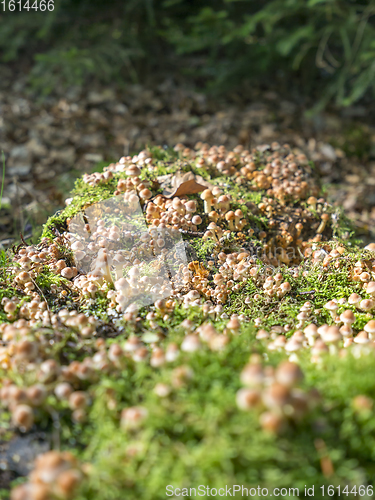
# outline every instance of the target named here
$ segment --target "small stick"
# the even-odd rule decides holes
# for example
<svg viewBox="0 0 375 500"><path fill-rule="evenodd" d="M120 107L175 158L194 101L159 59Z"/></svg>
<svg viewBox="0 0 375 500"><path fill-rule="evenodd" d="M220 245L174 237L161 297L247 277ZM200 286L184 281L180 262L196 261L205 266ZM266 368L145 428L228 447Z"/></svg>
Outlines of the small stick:
<svg viewBox="0 0 375 500"><path fill-rule="evenodd" d="M49 308L48 303L45 296L44 295L42 291L33 278L31 278L31 280L35 286L42 296L47 306L47 309L49 320L52 327L51 312Z"/></svg>

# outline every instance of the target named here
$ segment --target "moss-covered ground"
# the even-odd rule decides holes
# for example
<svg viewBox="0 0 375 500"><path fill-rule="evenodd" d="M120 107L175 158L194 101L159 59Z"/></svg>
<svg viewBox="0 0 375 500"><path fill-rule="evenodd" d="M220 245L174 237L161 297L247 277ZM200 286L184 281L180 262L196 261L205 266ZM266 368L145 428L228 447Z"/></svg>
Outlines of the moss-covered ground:
<svg viewBox="0 0 375 500"><path fill-rule="evenodd" d="M253 499L268 496L250 488L267 488L270 497L276 488L285 488L283 498L308 498L305 488L315 488L314 498L329 496L333 498L372 498L375 457L374 371L375 353L371 334L362 345L355 338L372 321L374 305L364 309L347 301L354 293L371 302L372 297L365 287L374 280L375 254L371 246L364 250L356 240L349 223L320 196L313 170L304 158L293 158L293 152L274 144L271 149L244 152L239 148L228 161L229 152L210 150L201 144L195 152L177 147L175 152L154 147L143 155L149 162L127 159L123 165L140 165L140 179L152 193L142 210L163 193L164 177L191 172L230 197L230 210L242 210L243 226L232 231L220 207L216 235L206 233L211 219L199 192L185 191L180 197L183 202L196 201L196 212L203 221L196 227L179 227L189 261L201 263L190 268L190 277L173 297L161 299L134 311L119 307L116 280L106 282L100 277L92 278L97 290L89 293L82 283L88 273L81 272L68 238L72 218L99 202L113 197L130 175L117 164L105 170L113 174L92 186L88 178L78 179L68 206L47 220L40 244L33 249L24 245L1 254L0 286L2 347L0 352L1 414L2 440L10 443L16 436L45 431L50 448L59 452L70 451L78 459L76 480L61 479L61 470L50 474L53 480L44 479L42 462L30 477L19 477L15 484L26 484L13 490L6 486L0 493L0 498L24 499L139 500L203 496L237 485L248 489ZM300 170L290 169L297 179L296 189L305 181L305 190L283 196L274 180L259 179L260 173L280 158L285 166L297 162ZM340 314L350 309L355 314L349 343L341 332L337 341L328 340L321 333L313 347L304 331L308 325L343 327ZM304 376L287 388L286 401L270 400L269 392L278 384L277 370L286 360L299 366ZM241 374L247 365L262 365L263 380L260 385L245 382ZM74 393L84 393L86 402L76 406L70 397L61 397L56 386L68 383ZM257 402L241 405L238 394L244 386L256 391ZM22 404L31 408L31 421L17 420L16 409ZM43 385L45 393L39 404L26 391L38 384ZM77 263L78 276L64 277L58 267L60 261L70 270ZM287 350L280 336L298 345L295 350ZM250 270L238 278L235 274L245 262ZM110 212L101 216L110 225L117 219ZM212 337L202 331L202 324L214 326ZM198 301L184 299L190 291L198 291ZM325 306L332 299L337 306L334 316ZM215 275L224 276L224 287L218 290ZM200 339L191 348L184 346L184 339ZM14 312L5 311L10 298L16 305ZM218 167L218 161L227 161L227 174ZM24 348L25 340L35 349L35 356ZM290 285L285 293L279 293L280 282ZM38 496L37 482L43 483L43 496ZM297 318L304 306L307 311L306 319ZM130 418L125 411L129 409L140 409ZM275 420L270 425L264 424L266 414ZM87 320L72 321L82 312ZM30 274L30 281L20 275L24 270ZM23 264L22 257L31 256L31 262ZM321 228L324 213L329 221ZM287 247L291 258L282 256Z"/></svg>

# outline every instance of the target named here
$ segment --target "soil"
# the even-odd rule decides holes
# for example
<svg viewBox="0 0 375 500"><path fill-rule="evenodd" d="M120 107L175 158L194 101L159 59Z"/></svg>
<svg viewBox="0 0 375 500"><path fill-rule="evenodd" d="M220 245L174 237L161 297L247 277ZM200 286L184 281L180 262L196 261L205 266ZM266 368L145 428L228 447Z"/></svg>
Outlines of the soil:
<svg viewBox="0 0 375 500"><path fill-rule="evenodd" d="M366 108L361 106L328 111L310 118L306 117L306 105L294 96L280 96L276 90L253 89L247 96L230 95L227 99L215 99L169 80L153 85L129 85L121 89L110 87L76 87L58 91L51 95L42 97L29 92L25 75L4 66L0 68L2 77L0 83L0 143L5 155L5 179L0 220L0 245L5 248L19 241L21 232L26 239L33 237L36 241L46 217L64 206L64 201L76 178L126 154L132 154L148 145L158 144L172 146L179 142L192 146L198 141L232 147L239 143L248 148L273 141L286 142L305 151L317 166L319 175L331 201L342 206L349 217L353 219L364 241L374 240L375 201L375 129Z"/></svg>

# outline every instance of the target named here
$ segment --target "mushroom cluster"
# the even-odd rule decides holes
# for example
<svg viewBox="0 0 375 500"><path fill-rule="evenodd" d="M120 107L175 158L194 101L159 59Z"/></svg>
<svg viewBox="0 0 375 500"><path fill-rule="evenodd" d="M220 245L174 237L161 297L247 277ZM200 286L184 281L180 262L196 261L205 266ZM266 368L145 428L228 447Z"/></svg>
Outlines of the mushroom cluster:
<svg viewBox="0 0 375 500"><path fill-rule="evenodd" d="M263 366L262 359L259 355L252 355L249 363L245 366L240 375L241 384L245 386L237 392L236 399L238 408L244 411L255 410L259 415L259 424L265 430L272 433L279 434L285 429L289 422L299 422L314 408L319 401L319 393L315 391L305 392L299 387L303 379L303 373L298 365L289 361L282 361L276 369L271 366Z"/></svg>
<svg viewBox="0 0 375 500"><path fill-rule="evenodd" d="M1 299L0 393L1 407L9 413L11 430L27 434L52 419L53 407L60 409L69 425L81 426L88 422L102 376L116 380L126 378L129 387L149 370L156 378L149 386L160 405L173 406L174 397L191 389L200 376L194 365L202 355L221 359L242 340L247 345L251 341L263 356L253 355L239 377L243 386L232 398L240 410L255 410L261 428L276 434L304 419L320 400L316 390L302 390L301 359L310 360L317 370L333 355L358 357L375 351L375 244L355 250L345 238L331 239L338 230L337 211L318 195L319 191L306 157L279 143L249 151L240 146L229 152L224 146L213 147L200 143L193 149L177 144L174 162L162 162L150 151L122 158L99 173L84 176L85 190L99 186L104 198L94 204L72 197L60 225L34 245L23 244L14 250L8 270L11 287ZM53 451L38 460L29 482L13 491L14 499L43 498L71 498L83 475L74 459ZM112 394L107 384L105 404L116 426L132 436L145 427L152 416L146 402ZM275 369L267 360L273 357L283 359ZM353 407L367 406L366 400L353 400Z"/></svg>
<svg viewBox="0 0 375 500"><path fill-rule="evenodd" d="M29 481L17 487L12 491L11 500L33 500L58 498L62 500L67 500L73 498L76 490L84 477L83 471L75 457L70 452L63 452L51 451L37 457L34 468L29 477Z"/></svg>

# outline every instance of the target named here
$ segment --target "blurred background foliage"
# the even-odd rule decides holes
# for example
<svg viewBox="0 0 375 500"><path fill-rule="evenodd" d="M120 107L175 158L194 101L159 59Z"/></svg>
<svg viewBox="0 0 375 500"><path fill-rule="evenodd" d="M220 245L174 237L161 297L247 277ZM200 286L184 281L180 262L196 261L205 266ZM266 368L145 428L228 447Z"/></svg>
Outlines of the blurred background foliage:
<svg viewBox="0 0 375 500"><path fill-rule="evenodd" d="M29 11L0 13L0 62L7 63L24 61L31 88L46 94L50 93L56 85L82 84L88 81L113 82L118 84L139 83L151 78L163 78L167 75L188 80L200 88L217 94L229 92L254 83L278 82L287 88L297 88L297 92L314 97L315 108L322 110L329 102L341 107L350 105L362 99L372 98L375 86L375 0L95 0L56 0L54 12L39 12Z"/></svg>

